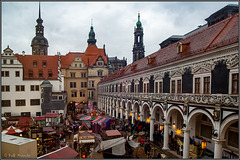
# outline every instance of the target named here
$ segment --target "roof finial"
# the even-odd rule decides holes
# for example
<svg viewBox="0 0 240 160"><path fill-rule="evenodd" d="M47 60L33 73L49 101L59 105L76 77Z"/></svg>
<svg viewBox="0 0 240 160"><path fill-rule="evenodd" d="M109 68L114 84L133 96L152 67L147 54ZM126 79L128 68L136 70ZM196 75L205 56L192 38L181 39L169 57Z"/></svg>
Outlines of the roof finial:
<svg viewBox="0 0 240 160"><path fill-rule="evenodd" d="M140 21L140 11L138 11L138 21Z"/></svg>
<svg viewBox="0 0 240 160"><path fill-rule="evenodd" d="M40 0L39 2L39 18L41 18L41 13L40 4Z"/></svg>
<svg viewBox="0 0 240 160"><path fill-rule="evenodd" d="M93 19L91 19L91 26L93 26Z"/></svg>

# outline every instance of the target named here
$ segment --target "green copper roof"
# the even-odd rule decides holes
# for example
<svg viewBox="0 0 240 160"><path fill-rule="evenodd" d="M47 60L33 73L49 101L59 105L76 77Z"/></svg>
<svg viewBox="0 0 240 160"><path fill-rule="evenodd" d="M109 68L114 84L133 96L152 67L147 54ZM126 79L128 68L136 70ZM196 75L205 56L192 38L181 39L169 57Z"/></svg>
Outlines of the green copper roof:
<svg viewBox="0 0 240 160"><path fill-rule="evenodd" d="M136 22L137 27L141 27L142 23L141 25L140 16L140 11L138 14L138 19L137 24Z"/></svg>
<svg viewBox="0 0 240 160"><path fill-rule="evenodd" d="M95 33L93 29L93 25L92 27L91 25L89 35L89 39L86 41L92 45L95 45L96 41L95 37Z"/></svg>
<svg viewBox="0 0 240 160"><path fill-rule="evenodd" d="M44 80L41 85L48 86L52 86L52 85L48 80Z"/></svg>

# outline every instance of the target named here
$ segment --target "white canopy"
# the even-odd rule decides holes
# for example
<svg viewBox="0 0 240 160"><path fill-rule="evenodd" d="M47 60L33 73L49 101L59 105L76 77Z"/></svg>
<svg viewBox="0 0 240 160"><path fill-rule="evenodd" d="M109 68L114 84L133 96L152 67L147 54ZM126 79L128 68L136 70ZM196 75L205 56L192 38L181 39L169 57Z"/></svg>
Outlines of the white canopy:
<svg viewBox="0 0 240 160"><path fill-rule="evenodd" d="M125 150L125 145L126 139L123 138L125 137L119 137L121 138L117 138L109 140L103 141L95 148L95 152L96 152L100 149L102 150L106 150L110 148L112 148L112 154L117 155L124 155L126 151Z"/></svg>

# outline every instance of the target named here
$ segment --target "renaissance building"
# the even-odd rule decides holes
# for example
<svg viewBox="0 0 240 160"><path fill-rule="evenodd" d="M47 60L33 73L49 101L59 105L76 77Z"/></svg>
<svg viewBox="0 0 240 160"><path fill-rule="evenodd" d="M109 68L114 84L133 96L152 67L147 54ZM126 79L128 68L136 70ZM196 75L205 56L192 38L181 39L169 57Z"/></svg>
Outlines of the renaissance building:
<svg viewBox="0 0 240 160"><path fill-rule="evenodd" d="M169 149L169 134L172 133L183 137L183 158L187 158L192 157L190 149L190 138L200 142L206 142L206 148L214 153L214 158L223 158L227 152L231 152L238 156L239 143L238 133L239 93L239 74L238 67L239 59L238 54L239 42L238 35L239 13L220 21L199 31L196 31L190 35L168 45L144 58L137 60L123 68L103 78L98 85L98 106L109 115L116 118L125 119L131 118L133 124L135 120L145 121L150 123L150 141L153 141L153 134L156 129L154 126L163 126L164 130L163 147L164 150Z"/></svg>

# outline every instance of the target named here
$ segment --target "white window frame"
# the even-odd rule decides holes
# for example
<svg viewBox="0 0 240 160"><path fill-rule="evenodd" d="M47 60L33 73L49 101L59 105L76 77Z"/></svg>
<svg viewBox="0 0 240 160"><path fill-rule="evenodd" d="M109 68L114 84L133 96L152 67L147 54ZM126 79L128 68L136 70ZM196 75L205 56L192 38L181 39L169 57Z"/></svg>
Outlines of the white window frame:
<svg viewBox="0 0 240 160"><path fill-rule="evenodd" d="M211 94L211 84L212 86L211 77L211 73L202 73L200 74L194 74L193 77L193 93L195 93L195 78L200 78L200 93L198 94L205 94L203 93L204 89L204 77L210 77L210 83L209 94Z"/></svg>

